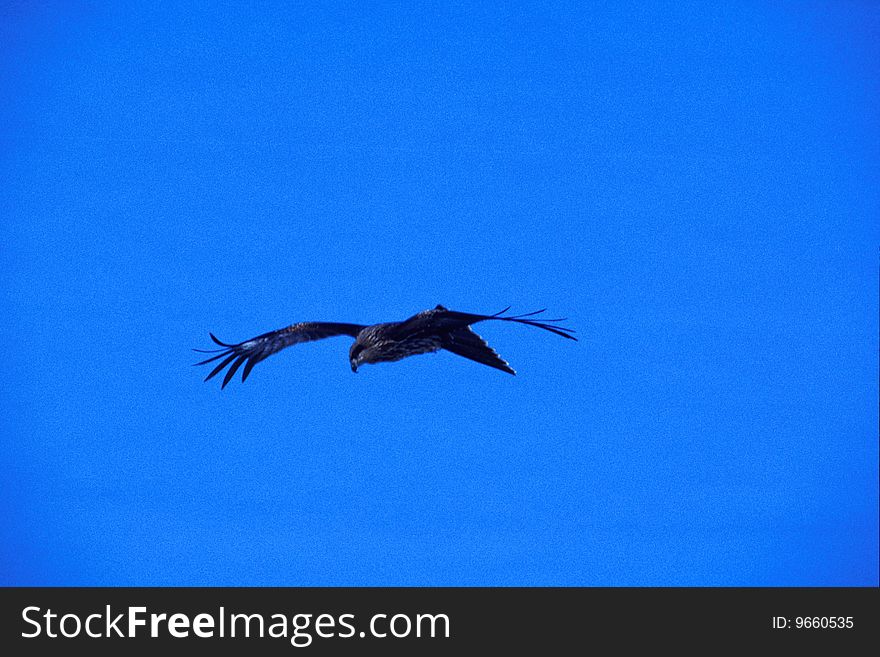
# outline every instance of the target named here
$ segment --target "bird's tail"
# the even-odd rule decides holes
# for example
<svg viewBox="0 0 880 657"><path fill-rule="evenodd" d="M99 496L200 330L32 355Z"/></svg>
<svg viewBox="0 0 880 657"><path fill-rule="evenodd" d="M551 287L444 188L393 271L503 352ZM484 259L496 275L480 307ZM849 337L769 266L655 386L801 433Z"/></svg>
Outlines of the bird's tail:
<svg viewBox="0 0 880 657"><path fill-rule="evenodd" d="M460 356L514 375L516 374L515 370L502 358L469 326L465 326L449 333L442 338L442 345L444 349Z"/></svg>

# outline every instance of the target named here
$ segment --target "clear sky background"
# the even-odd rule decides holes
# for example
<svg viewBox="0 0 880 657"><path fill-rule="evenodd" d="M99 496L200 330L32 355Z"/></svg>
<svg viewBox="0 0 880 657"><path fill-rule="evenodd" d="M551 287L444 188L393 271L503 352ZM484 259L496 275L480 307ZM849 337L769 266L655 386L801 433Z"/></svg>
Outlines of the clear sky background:
<svg viewBox="0 0 880 657"><path fill-rule="evenodd" d="M292 3L2 3L0 10L0 242L3 378L0 388L0 584L14 585L878 585L878 245L880 241L880 9L875 2L814 3L437 3L294 7ZM208 331L233 342L304 319L368 323L397 320L437 304L472 312L549 310L578 331L579 343L526 327L492 322L477 329L518 371L516 378L444 352L350 372L347 337L293 347L258 365L246 383L203 382L192 347L209 347Z"/></svg>

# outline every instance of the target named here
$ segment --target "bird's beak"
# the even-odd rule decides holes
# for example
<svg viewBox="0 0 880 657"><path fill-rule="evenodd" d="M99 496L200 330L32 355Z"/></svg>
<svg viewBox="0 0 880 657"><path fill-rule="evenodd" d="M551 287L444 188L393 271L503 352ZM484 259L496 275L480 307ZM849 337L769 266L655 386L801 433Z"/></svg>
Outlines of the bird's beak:
<svg viewBox="0 0 880 657"><path fill-rule="evenodd" d="M351 369L353 373L357 373L358 369L358 365L357 365L356 361L350 361L351 365Z"/></svg>

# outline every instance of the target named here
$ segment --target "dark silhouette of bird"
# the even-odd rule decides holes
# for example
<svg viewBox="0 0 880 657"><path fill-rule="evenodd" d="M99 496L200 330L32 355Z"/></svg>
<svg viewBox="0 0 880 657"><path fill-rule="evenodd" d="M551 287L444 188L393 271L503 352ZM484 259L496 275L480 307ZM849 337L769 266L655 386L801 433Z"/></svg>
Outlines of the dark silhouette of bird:
<svg viewBox="0 0 880 657"><path fill-rule="evenodd" d="M511 374L516 372L470 327L475 323L492 320L518 323L543 329L574 341L573 330L557 325L565 319L533 319L546 310L513 316L504 316L509 307L491 316L451 311L438 304L434 309L422 311L403 321L368 325L322 322L303 322L261 335L237 344L228 344L217 339L211 332L210 337L221 348L212 350L194 349L198 352L216 354L194 365L204 365L216 361L220 361L204 380L208 381L228 366L221 388L225 387L243 364L242 381L246 380L255 365L269 356L291 345L342 335L356 338L349 351L349 359L352 371L356 373L360 365L396 361L410 356L438 351L442 349Z"/></svg>

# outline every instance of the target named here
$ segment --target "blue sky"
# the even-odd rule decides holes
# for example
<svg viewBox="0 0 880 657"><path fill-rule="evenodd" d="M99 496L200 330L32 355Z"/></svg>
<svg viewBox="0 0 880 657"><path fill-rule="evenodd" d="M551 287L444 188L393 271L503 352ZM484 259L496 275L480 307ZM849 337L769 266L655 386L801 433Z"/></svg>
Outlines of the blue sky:
<svg viewBox="0 0 880 657"><path fill-rule="evenodd" d="M675 586L878 585L878 216L880 11L875 3L662 3L306 5L287 3L72 3L4 3L0 12L0 170L2 343L0 583L7 585L618 585ZM294 347L260 364L245 383L204 382L191 347L209 347L208 331L234 342L304 319L367 323L396 320L437 304L471 312L549 308L578 331L577 344L528 327L489 322L477 329L519 373L515 378L444 352L350 372L347 337Z"/></svg>

